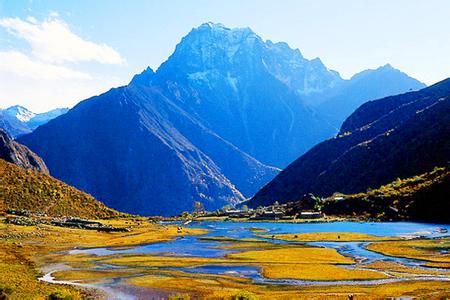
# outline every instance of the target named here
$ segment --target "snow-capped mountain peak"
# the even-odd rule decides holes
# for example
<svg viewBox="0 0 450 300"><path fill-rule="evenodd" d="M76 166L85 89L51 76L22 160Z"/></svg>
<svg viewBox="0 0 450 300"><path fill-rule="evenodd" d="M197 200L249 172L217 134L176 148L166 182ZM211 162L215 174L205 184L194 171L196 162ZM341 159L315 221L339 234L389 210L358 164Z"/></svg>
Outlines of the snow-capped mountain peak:
<svg viewBox="0 0 450 300"><path fill-rule="evenodd" d="M13 116L22 122L27 122L36 116L36 114L23 107L19 105L15 105L6 109L9 115Z"/></svg>
<svg viewBox="0 0 450 300"><path fill-rule="evenodd" d="M5 109L0 109L0 123L2 128L11 136L15 138L20 136L31 132L39 126L42 125L55 118L66 113L70 109L66 108L57 108L47 112L37 114L20 105L16 105Z"/></svg>
<svg viewBox="0 0 450 300"><path fill-rule="evenodd" d="M249 82L254 78L264 76L265 73L269 73L292 90L302 95L319 94L338 85L343 81L337 72L328 69L319 59L309 60L304 58L300 50L291 48L286 42L273 42L269 40L265 41L249 28L228 28L221 24L209 22L192 29L177 46L175 51L167 61L163 63L156 73L156 82L161 78L183 78L189 80L194 85L208 86L213 89L219 84L225 80L232 92L236 90L235 87Z"/></svg>

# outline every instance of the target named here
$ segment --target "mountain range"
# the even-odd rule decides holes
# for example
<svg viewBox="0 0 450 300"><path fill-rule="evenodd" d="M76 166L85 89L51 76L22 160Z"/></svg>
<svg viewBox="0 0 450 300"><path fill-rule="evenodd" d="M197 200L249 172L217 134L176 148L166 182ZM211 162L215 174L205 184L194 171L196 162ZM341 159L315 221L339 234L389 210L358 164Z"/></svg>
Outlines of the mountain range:
<svg viewBox="0 0 450 300"><path fill-rule="evenodd" d="M249 205L254 206L269 204L275 201L284 202L299 200L306 192L325 197L337 192L352 193L364 192L368 189L373 189L389 183L397 178L407 178L431 171L435 167L447 167L450 156L450 78L432 86L416 91L367 102L345 120L338 135L319 144L291 164L261 190L250 200Z"/></svg>
<svg viewBox="0 0 450 300"><path fill-rule="evenodd" d="M36 128L41 125L46 123L51 120L65 113L70 109L66 108L60 108L54 109L44 113L34 113L22 106L17 105L4 109L0 109L0 128L4 129L11 137L16 138L20 136L32 132Z"/></svg>
<svg viewBox="0 0 450 300"><path fill-rule="evenodd" d="M340 127L343 121L356 109L367 101L380 98L387 96L400 94L409 91L415 91L427 87L422 83L402 72L394 68L389 64L388 64L373 70L365 70L355 75L349 80L344 81L335 91L321 97L320 101L316 101L313 105L320 113L324 114L329 122L336 127Z"/></svg>
<svg viewBox="0 0 450 300"><path fill-rule="evenodd" d="M149 68L134 76L127 86L116 88L81 102L68 112L39 127L30 134L20 137L19 141L29 147L44 159L52 175L91 194L113 208L132 213L169 215L192 209L194 201L201 201L206 209L213 210L225 205L238 203L251 196L274 177L283 168L317 143L337 133L336 118L330 117L321 106L329 102L351 107L372 98L420 88L424 84L389 66L366 72L349 80L342 79L338 73L327 68L320 59L305 59L298 49L292 49L285 43L275 43L263 40L249 28L230 29L220 24L206 23L194 29L182 39L171 56L155 72Z"/></svg>

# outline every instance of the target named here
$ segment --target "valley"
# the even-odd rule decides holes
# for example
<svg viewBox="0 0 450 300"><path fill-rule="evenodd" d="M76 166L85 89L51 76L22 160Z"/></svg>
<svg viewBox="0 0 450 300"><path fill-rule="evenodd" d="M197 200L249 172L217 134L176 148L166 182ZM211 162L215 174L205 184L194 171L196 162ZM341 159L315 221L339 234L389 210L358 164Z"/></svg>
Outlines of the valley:
<svg viewBox="0 0 450 300"><path fill-rule="evenodd" d="M326 6L315 1L162 1L132 1L119 5L111 1L38 1L0 3L0 153L0 300L160 300L223 299L227 300L286 299L450 299L450 81L447 55L438 55L448 39L432 37L448 24L449 17L432 17L435 11L449 11L434 5L403 5L383 0L370 5L328 1ZM228 20L233 26L248 22L258 33L249 27L229 27L209 19Z"/></svg>

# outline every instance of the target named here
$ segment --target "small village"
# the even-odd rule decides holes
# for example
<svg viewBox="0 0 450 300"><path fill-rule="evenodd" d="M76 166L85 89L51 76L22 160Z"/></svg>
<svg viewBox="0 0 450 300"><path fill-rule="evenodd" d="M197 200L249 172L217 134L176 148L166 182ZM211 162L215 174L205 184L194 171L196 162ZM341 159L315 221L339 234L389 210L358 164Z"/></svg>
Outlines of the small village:
<svg viewBox="0 0 450 300"><path fill-rule="evenodd" d="M289 202L284 204L280 204L276 201L273 205L263 206L253 209L244 204L236 207L227 206L215 212L207 212L199 208L195 208L193 215L197 217L205 218L212 217L217 217L233 219L264 220L283 220L285 221L303 219L320 219L324 217L324 215L320 210L317 205L319 199L311 194L307 194L300 201Z"/></svg>

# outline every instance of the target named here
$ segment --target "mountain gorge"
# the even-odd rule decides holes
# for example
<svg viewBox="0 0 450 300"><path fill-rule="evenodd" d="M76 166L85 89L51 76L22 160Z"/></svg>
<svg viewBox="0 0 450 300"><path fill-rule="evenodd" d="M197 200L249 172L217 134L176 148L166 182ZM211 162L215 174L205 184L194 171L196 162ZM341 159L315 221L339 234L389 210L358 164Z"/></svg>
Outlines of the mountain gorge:
<svg viewBox="0 0 450 300"><path fill-rule="evenodd" d="M254 206L271 203L275 201L284 202L300 199L305 193L313 193L320 196L329 196L335 192L350 193L364 192L369 188L377 188L398 178L406 178L432 171L435 166L447 167L449 161L450 149L449 137L450 133L450 78L430 87L417 91L367 102L354 112L343 124L338 136L317 145L290 165L253 197L249 204Z"/></svg>
<svg viewBox="0 0 450 300"><path fill-rule="evenodd" d="M200 201L209 211L225 205L238 203L251 196L293 160L319 142L335 134L337 130L330 120L310 103L324 95L348 91L343 87L348 84L334 71L327 69L320 59L307 60L298 50L293 50L287 44L264 41L248 28L230 29L218 24L207 23L191 31L177 46L173 54L155 72L149 68L134 77L129 84L81 102L67 113L40 127L30 134L20 137L19 141L30 147L44 159L52 175L91 194L113 208L132 213L169 215L192 209L193 202ZM408 84L399 83L396 88L406 91L412 87ZM382 79L369 91L380 92L376 85L383 85ZM405 74L394 72L401 77Z"/></svg>

